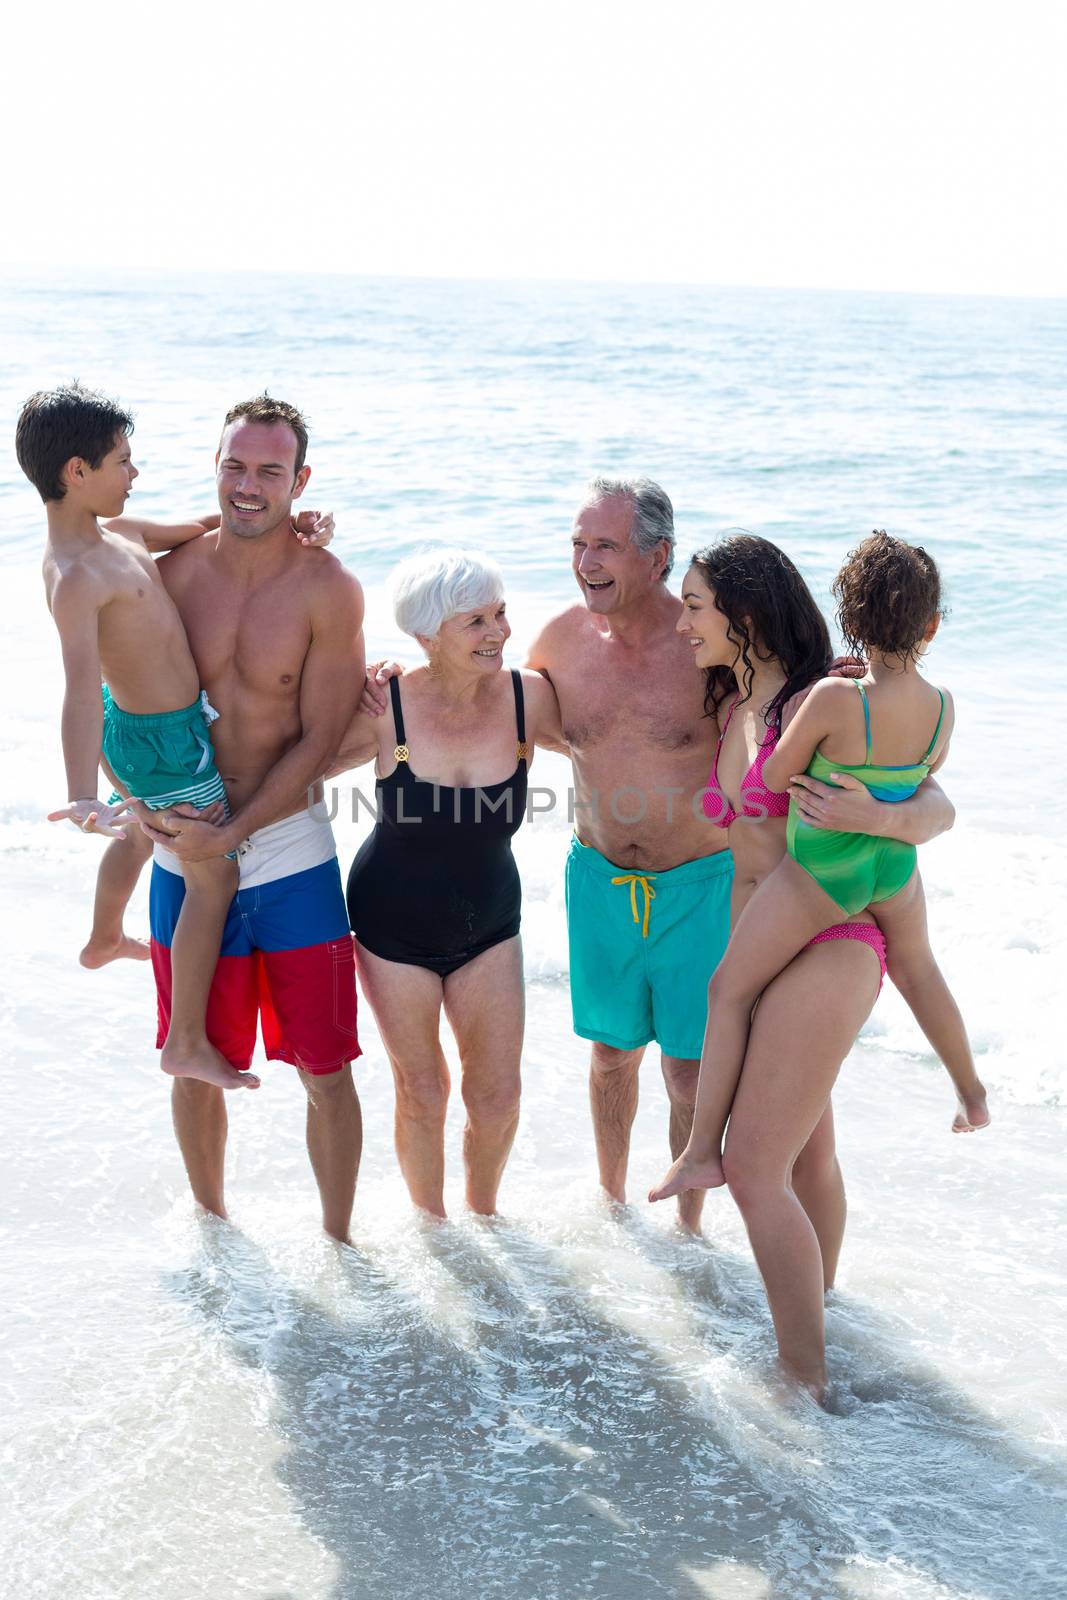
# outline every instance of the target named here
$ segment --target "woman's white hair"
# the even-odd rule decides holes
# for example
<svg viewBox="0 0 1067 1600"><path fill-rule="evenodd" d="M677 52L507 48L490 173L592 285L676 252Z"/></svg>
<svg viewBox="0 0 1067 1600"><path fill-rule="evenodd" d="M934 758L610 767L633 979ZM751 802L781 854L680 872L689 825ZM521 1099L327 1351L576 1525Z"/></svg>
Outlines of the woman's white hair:
<svg viewBox="0 0 1067 1600"><path fill-rule="evenodd" d="M502 572L495 562L476 553L459 549L439 549L404 560L391 574L390 587L396 624L406 634L428 638L435 638L444 622L454 616L479 609L503 598L504 584Z"/></svg>

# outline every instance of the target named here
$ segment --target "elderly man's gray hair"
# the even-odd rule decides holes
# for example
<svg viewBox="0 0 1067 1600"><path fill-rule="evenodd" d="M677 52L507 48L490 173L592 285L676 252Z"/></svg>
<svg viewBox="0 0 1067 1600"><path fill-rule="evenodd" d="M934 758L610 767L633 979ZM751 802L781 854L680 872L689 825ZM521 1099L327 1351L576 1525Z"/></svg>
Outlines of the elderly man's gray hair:
<svg viewBox="0 0 1067 1600"><path fill-rule="evenodd" d="M615 479L599 475L589 482L587 504L618 496L629 500L633 508L631 531L632 542L643 553L648 554L659 542L666 542L669 551L661 578L665 581L673 567L675 542L672 502L663 487L647 477Z"/></svg>
<svg viewBox="0 0 1067 1600"><path fill-rule="evenodd" d="M444 622L454 616L486 607L502 600L504 593L503 573L495 561L470 551L448 548L432 550L405 560L394 569L389 581L396 624L404 633L425 638L435 638Z"/></svg>

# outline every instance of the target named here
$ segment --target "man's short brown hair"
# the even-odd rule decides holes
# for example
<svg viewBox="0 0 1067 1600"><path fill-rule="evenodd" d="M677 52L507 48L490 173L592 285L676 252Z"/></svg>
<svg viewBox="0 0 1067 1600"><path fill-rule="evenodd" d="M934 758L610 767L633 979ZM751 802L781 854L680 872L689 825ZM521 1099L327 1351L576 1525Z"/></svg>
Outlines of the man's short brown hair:
<svg viewBox="0 0 1067 1600"><path fill-rule="evenodd" d="M308 440L307 422L301 412L289 403L275 398L264 392L253 398L234 405L225 416L224 428L237 421L245 421L270 425L281 422L289 427L295 436L297 447L294 473L299 473L306 459Z"/></svg>

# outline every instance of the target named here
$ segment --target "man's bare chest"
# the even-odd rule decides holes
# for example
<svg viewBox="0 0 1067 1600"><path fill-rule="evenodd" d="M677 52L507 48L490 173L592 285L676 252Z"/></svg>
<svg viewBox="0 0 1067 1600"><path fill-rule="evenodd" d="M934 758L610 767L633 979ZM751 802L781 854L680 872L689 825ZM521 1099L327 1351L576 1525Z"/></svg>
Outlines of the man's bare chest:
<svg viewBox="0 0 1067 1600"><path fill-rule="evenodd" d="M221 588L201 582L183 586L175 597L202 682L209 691L241 686L284 699L294 695L311 640L310 623L305 611L278 585L251 592Z"/></svg>
<svg viewBox="0 0 1067 1600"><path fill-rule="evenodd" d="M562 684L554 677L560 702L564 737L576 752L614 745L627 750L685 751L708 741L708 724L703 715L702 699L691 682L672 672L628 672L613 670L595 661L588 661L578 670L564 674Z"/></svg>

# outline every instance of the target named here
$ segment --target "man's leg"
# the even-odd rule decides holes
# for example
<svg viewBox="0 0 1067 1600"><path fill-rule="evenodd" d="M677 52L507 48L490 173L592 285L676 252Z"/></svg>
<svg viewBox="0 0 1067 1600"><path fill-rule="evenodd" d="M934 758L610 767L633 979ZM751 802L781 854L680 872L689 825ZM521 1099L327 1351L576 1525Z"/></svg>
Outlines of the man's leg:
<svg viewBox="0 0 1067 1600"><path fill-rule="evenodd" d="M195 1079L181 1078L174 1081L172 1091L172 1114L174 1128L194 1198L206 1210L223 1219L227 1216L224 1200L224 1159L227 1134L227 1118L223 1090Z"/></svg>
<svg viewBox="0 0 1067 1600"><path fill-rule="evenodd" d="M663 1053L661 1057L662 1070L670 1105L669 1138L672 1158L677 1158L686 1146L691 1131L699 1070L699 1058L679 1058ZM700 1219L707 1190L687 1190L678 1195L678 1221L683 1230L700 1235Z"/></svg>
<svg viewBox="0 0 1067 1600"><path fill-rule="evenodd" d="M601 1187L611 1199L624 1204L630 1136L638 1101L638 1071L647 1041L653 1037L651 995L647 975L642 924L634 922L629 888L614 881L621 870L575 838L567 858L566 887L571 1003L575 1033L592 1042L590 1065L590 1100ZM630 1047L602 1042L605 1037L621 1041L643 1041Z"/></svg>
<svg viewBox="0 0 1067 1600"><path fill-rule="evenodd" d="M352 1077L350 1064L346 1064L336 1073L317 1075L299 1071L307 1096L306 1138L308 1151L321 1198L324 1231L342 1243L349 1243L349 1231L362 1146L362 1125L361 1110Z"/></svg>
<svg viewBox="0 0 1067 1600"><path fill-rule="evenodd" d="M599 1042L592 1043L590 1074L590 1099L600 1181L602 1187L611 1199L624 1204L631 1130L638 1104L638 1072L645 1047L628 1050L619 1049Z"/></svg>
<svg viewBox="0 0 1067 1600"><path fill-rule="evenodd" d="M172 1087L172 1114L175 1131L194 1197L203 1208L221 1217L227 1216L224 1200L224 1160L227 1135L227 1115L219 1087L191 1078L176 1078ZM223 1053L231 1065L248 1065L255 1049L258 1015L258 996L256 968L235 906L223 935L223 948L228 958L216 967L207 1006L207 1024L212 1044ZM157 861L152 870L150 909L153 972L157 994L157 1047L162 1047L170 1026L171 986L170 947L185 895L183 875L163 868Z"/></svg>

